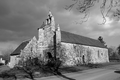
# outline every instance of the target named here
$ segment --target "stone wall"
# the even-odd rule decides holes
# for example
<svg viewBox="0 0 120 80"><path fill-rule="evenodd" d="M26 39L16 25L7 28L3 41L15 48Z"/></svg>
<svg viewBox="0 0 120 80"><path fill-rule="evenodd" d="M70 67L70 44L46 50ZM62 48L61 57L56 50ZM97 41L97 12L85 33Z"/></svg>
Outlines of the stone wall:
<svg viewBox="0 0 120 80"><path fill-rule="evenodd" d="M14 64L17 64L16 60L16 56L10 56L10 63L7 65L11 68L12 68L16 65Z"/></svg>
<svg viewBox="0 0 120 80"><path fill-rule="evenodd" d="M22 51L21 49L20 57L25 59L26 61L26 58L32 57L33 58L39 56L39 54L37 52L37 41L35 37L33 37L26 46Z"/></svg>
<svg viewBox="0 0 120 80"><path fill-rule="evenodd" d="M91 63L100 63L109 62L108 55L108 50L104 48L95 47L82 45L75 44L69 43L61 42L61 45L59 50L61 50L59 52L61 53L59 55L62 61L63 60L64 61L64 65L72 65L81 64L86 63L84 64Z"/></svg>
<svg viewBox="0 0 120 80"><path fill-rule="evenodd" d="M21 55L20 53L21 58L22 58L26 59L30 57L34 58L35 57L39 57L43 59L41 60L45 60L46 56L47 51L48 52L51 52L53 55L54 49L53 51L54 47L54 38L53 38L55 34L55 24L54 17L53 17L51 12L50 11L48 17L44 23L43 21L43 25L39 28L38 29L38 41L34 36L34 38L30 40L30 41L27 45L22 51L21 49ZM59 29L57 29L57 34L61 31L58 32ZM59 40L58 40L59 42L61 41ZM61 37L60 35L59 38Z"/></svg>
<svg viewBox="0 0 120 80"><path fill-rule="evenodd" d="M52 49L53 49L54 42L53 35L54 37L54 32L51 27L50 25L46 25L45 27L44 25L44 28L39 29L39 38L37 42L38 43L37 46L37 52L42 55L42 57L46 58L44 57L46 57L46 53L49 52L53 53Z"/></svg>

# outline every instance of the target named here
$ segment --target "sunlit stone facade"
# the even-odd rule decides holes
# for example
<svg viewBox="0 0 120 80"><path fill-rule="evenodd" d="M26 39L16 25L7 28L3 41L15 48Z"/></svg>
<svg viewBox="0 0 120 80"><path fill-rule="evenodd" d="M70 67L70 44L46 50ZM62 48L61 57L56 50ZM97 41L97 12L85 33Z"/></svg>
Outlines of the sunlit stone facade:
<svg viewBox="0 0 120 80"><path fill-rule="evenodd" d="M89 46L81 45L77 44L73 44L69 43L61 42L61 48L60 53L62 54L59 54L65 57L62 57L64 62L65 62L65 65L73 65L80 64L95 63L102 63L109 62L108 54L108 50L106 48L102 48Z"/></svg>

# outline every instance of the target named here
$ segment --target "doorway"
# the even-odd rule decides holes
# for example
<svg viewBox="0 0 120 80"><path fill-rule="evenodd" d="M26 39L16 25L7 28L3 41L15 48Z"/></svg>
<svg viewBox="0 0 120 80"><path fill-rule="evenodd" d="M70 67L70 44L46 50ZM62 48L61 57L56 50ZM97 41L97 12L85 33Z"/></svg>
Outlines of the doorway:
<svg viewBox="0 0 120 80"><path fill-rule="evenodd" d="M83 54L82 59L83 64L85 64L85 56Z"/></svg>

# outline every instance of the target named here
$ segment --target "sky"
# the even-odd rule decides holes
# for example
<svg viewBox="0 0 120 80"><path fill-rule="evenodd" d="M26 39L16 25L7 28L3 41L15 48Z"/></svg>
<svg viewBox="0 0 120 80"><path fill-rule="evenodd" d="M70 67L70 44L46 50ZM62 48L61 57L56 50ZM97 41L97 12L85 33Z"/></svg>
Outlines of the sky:
<svg viewBox="0 0 120 80"><path fill-rule="evenodd" d="M80 14L77 10L73 9L70 11L65 10L65 6L70 4L72 0L0 0L0 51L5 50L11 48L15 49L20 43L26 40L30 39L35 36L37 37L38 33L36 29L40 27L47 17L49 10L50 10L55 18L55 22L60 25L61 30L77 34L95 39L96 39L100 36L102 36L104 41L105 41L108 46L115 46L117 47L120 43L120 21L117 21L109 17L106 18L107 20L105 24L104 25L100 25L101 22L102 24L103 19L98 6L97 6L92 9L91 8L91 13L89 17L88 21L81 24L78 23L80 22L83 15L84 14ZM77 22L78 24L75 23Z"/></svg>

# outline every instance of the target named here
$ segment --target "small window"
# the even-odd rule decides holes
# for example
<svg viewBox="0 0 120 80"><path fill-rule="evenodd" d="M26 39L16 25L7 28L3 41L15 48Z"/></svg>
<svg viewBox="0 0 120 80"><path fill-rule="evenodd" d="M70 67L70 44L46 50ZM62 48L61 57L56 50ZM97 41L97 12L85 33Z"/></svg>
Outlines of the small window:
<svg viewBox="0 0 120 80"><path fill-rule="evenodd" d="M103 56L103 53L100 54Z"/></svg>
<svg viewBox="0 0 120 80"><path fill-rule="evenodd" d="M98 59L100 57L100 53L98 49Z"/></svg>

